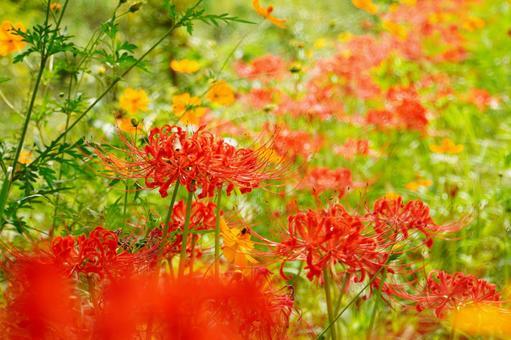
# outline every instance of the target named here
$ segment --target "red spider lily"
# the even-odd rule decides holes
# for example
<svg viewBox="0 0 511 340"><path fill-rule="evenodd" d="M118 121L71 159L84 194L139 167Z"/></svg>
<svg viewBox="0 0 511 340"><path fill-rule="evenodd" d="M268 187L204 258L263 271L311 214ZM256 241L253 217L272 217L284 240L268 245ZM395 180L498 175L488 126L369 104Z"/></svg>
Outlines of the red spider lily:
<svg viewBox="0 0 511 340"><path fill-rule="evenodd" d="M127 142L130 155L135 161L123 161L111 155L105 155L96 150L97 155L106 163L108 168L126 177L144 178L148 188L158 188L162 197L166 197L170 186L177 182L185 186L190 193L198 188L202 189L199 198L214 195L215 189L227 185L227 195L237 186L242 193L249 192L260 185L262 181L274 178L278 172L269 168L269 162L265 162L265 157L260 152L244 148L237 149L233 146L207 132L201 127L190 136L179 126L167 125L161 128L153 128L148 137L148 143L144 148L140 149Z"/></svg>
<svg viewBox="0 0 511 340"><path fill-rule="evenodd" d="M71 273L75 272L82 273L93 273L98 274L101 278L105 276L119 275L123 275L134 269L135 261L135 256L125 252L118 253L118 237L114 232L106 230L101 227L97 227L91 232L89 236L80 236L76 238L71 236L63 237L56 237L52 243L51 248L57 262L59 263Z"/></svg>
<svg viewBox="0 0 511 340"><path fill-rule="evenodd" d="M341 168L333 170L326 168L314 168L308 173L298 187L312 190L313 195L317 196L328 190L338 191L340 197L344 196L347 190L353 185L352 178L352 174L350 170L345 168Z"/></svg>
<svg viewBox="0 0 511 340"><path fill-rule="evenodd" d="M357 155L363 155L365 156L369 154L369 141L366 139L348 139L343 146L335 148L335 153L341 155L348 159L350 159Z"/></svg>
<svg viewBox="0 0 511 340"><path fill-rule="evenodd" d="M374 223L374 229L381 237L389 237L393 240L397 239L398 232L406 240L409 236L409 230L417 230L423 234L426 238L425 243L429 248L434 243L430 234L447 228L438 226L432 219L429 212L429 208L421 201L417 200L410 201L405 204L400 196L396 198L381 198L376 201L372 212L369 217ZM388 233L390 230L390 236Z"/></svg>
<svg viewBox="0 0 511 340"><path fill-rule="evenodd" d="M373 125L380 129L390 128L396 126L396 119L393 113L389 111L385 110L369 110L366 115L366 123Z"/></svg>
<svg viewBox="0 0 511 340"><path fill-rule="evenodd" d="M249 63L239 62L235 64L235 70L240 77L252 79L256 79L260 80L267 81L274 79L280 79L287 71L288 67L286 62L281 57L274 55L267 55L256 58Z"/></svg>
<svg viewBox="0 0 511 340"><path fill-rule="evenodd" d="M437 317L441 318L445 316L446 312L450 309L458 308L464 305L474 303L495 303L500 301L500 295L496 290L495 285L471 275L467 275L460 272L449 274L443 271L434 271L429 274L423 291L416 296L407 296L417 303L416 307L418 311L422 311L426 309L434 310Z"/></svg>
<svg viewBox="0 0 511 340"><path fill-rule="evenodd" d="M11 339L83 339L87 338L110 339L156 338L161 339L284 339L293 303L289 295L279 292L273 287L267 270L256 270L245 276L239 274L218 278L188 276L177 280L154 273L136 274L115 278L98 287L97 296L98 302L92 306L77 292L81 282L77 277L69 278L60 264L50 255L32 257L19 255L13 265L6 267L9 284L5 297L6 303L0 310L0 333Z"/></svg>
<svg viewBox="0 0 511 340"><path fill-rule="evenodd" d="M280 126L275 128L274 132L273 147L276 152L280 155L294 161L300 156L308 160L313 154L319 151L323 143L321 139L310 134L304 131L294 131L284 127ZM268 125L266 128L269 129Z"/></svg>
<svg viewBox="0 0 511 340"><path fill-rule="evenodd" d="M76 312L78 305L72 281L67 277L64 268L57 264L52 256L40 254L31 256L19 255L13 262L8 264L6 268L6 277L9 283L8 289L5 294L6 304L0 312L1 317L0 324L0 332L6 339L80 339L79 316Z"/></svg>
<svg viewBox="0 0 511 340"><path fill-rule="evenodd" d="M426 110L419 101L417 92L413 86L408 87L392 88L387 92L387 98L390 102L391 109L396 112L397 117L404 128L413 130L424 131L428 124L428 120L426 116Z"/></svg>
<svg viewBox="0 0 511 340"><path fill-rule="evenodd" d="M388 254L379 244L377 239L363 233L365 227L360 217L348 213L341 204L337 204L326 210L301 212L289 217L287 238L280 242L277 246L276 253L285 259L282 266L288 261L297 260L306 261L307 277L311 280L315 277L320 277L323 270L327 267L337 263L344 265L347 273L358 275L357 281L362 281L367 273L374 273L387 262Z"/></svg>

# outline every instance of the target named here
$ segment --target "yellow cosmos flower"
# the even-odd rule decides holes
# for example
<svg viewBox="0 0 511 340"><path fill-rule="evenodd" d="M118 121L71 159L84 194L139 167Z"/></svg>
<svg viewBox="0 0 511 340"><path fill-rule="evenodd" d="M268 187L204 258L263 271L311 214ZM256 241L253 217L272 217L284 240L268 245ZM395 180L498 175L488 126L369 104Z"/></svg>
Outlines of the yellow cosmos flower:
<svg viewBox="0 0 511 340"><path fill-rule="evenodd" d="M485 21L483 19L475 17L469 17L464 20L462 25L466 30L471 32L482 29L485 25Z"/></svg>
<svg viewBox="0 0 511 340"><path fill-rule="evenodd" d="M352 0L353 5L358 8L364 11L373 15L377 13L378 11L378 7L371 1L373 0Z"/></svg>
<svg viewBox="0 0 511 340"><path fill-rule="evenodd" d="M390 200L399 198L400 196L400 195L394 192L390 191L385 194L385 198Z"/></svg>
<svg viewBox="0 0 511 340"><path fill-rule="evenodd" d="M353 34L350 32L343 32L339 34L338 37L337 37L340 42L346 43L352 40L353 38Z"/></svg>
<svg viewBox="0 0 511 340"><path fill-rule="evenodd" d="M388 20L383 20L382 25L383 29L387 31L393 35L394 36L402 40L406 40L408 36L408 31L406 27L402 25L392 21Z"/></svg>
<svg viewBox="0 0 511 340"><path fill-rule="evenodd" d="M22 31L26 30L24 26L20 22L14 25L9 21L3 21L0 27L0 56L6 56L12 53L23 49L26 43L22 40L23 38L13 32L18 29Z"/></svg>
<svg viewBox="0 0 511 340"><path fill-rule="evenodd" d="M455 144L454 142L447 138L444 138L441 143L437 145L434 144L430 145L430 150L435 153L453 154L457 154L462 152L464 148L464 146L460 144L460 145Z"/></svg>
<svg viewBox="0 0 511 340"><path fill-rule="evenodd" d="M173 112L176 116L180 117L180 120L186 124L198 125L201 117L206 113L206 109L204 107L200 107L201 103L200 97L192 96L188 93L184 93L172 97L172 108Z"/></svg>
<svg viewBox="0 0 511 340"><path fill-rule="evenodd" d="M281 28L285 26L286 20L277 18L272 16L271 13L272 13L274 9L272 5L271 5L266 8L264 8L260 5L259 0L254 0L252 1L253 7L258 14L266 19L275 25Z"/></svg>
<svg viewBox="0 0 511 340"><path fill-rule="evenodd" d="M235 102L235 95L233 90L229 84L222 80L214 83L210 90L209 90L207 94L207 98L212 102L220 105L224 105L228 106Z"/></svg>
<svg viewBox="0 0 511 340"><path fill-rule="evenodd" d="M117 126L121 131L129 133L134 133L137 129L141 128L140 123L136 126L134 126L133 121L131 118L127 117L121 117L123 118L118 118L116 121Z"/></svg>
<svg viewBox="0 0 511 340"><path fill-rule="evenodd" d="M419 188L424 187L428 187L432 185L434 183L430 180L426 179L420 179L409 183L405 185L405 188L411 191L416 192Z"/></svg>
<svg viewBox="0 0 511 340"><path fill-rule="evenodd" d="M23 150L20 153L18 161L18 163L23 164L29 164L33 159L33 154L31 151Z"/></svg>
<svg viewBox="0 0 511 340"><path fill-rule="evenodd" d="M250 234L246 228L231 228L226 224L225 220L221 217L220 225L222 238L224 242L223 249L223 253L228 262L240 267L245 267L249 264L256 264L257 262L250 254L254 247L253 243L250 239Z"/></svg>
<svg viewBox="0 0 511 340"><path fill-rule="evenodd" d="M173 71L180 73L185 73L189 74L197 72L200 68L200 63L194 60L182 59L184 60L175 60L171 61L170 66Z"/></svg>
<svg viewBox="0 0 511 340"><path fill-rule="evenodd" d="M119 102L120 107L124 110L131 114L139 112L143 112L148 110L149 99L146 92L142 89L137 89L127 88L120 97Z"/></svg>
<svg viewBox="0 0 511 340"><path fill-rule="evenodd" d="M511 311L493 304L486 304L481 303L477 304L470 304L454 310L450 313L448 321L452 327L457 331L462 332L470 336L495 337L502 339L507 339L511 338Z"/></svg>
<svg viewBox="0 0 511 340"><path fill-rule="evenodd" d="M400 4L407 5L414 5L416 4L416 0L400 0L400 2L399 0Z"/></svg>

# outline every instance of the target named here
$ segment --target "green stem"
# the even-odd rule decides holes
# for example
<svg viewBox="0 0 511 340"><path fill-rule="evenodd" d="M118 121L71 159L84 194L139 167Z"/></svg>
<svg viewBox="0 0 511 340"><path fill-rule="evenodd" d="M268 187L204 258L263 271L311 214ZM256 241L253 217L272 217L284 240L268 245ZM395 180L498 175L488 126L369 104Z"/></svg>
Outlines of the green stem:
<svg viewBox="0 0 511 340"><path fill-rule="evenodd" d="M324 284L324 288L327 307L328 316L330 325L331 325L331 338L332 340L336 340L337 338L333 309L333 302L330 288L331 284L329 272L328 268L327 268L323 270Z"/></svg>
<svg viewBox="0 0 511 340"><path fill-rule="evenodd" d="M216 217L215 240L215 262L214 271L215 277L219 278L220 266L220 229L221 215L220 217L221 209L222 187L218 188L217 197L216 208L215 213Z"/></svg>
<svg viewBox="0 0 511 340"><path fill-rule="evenodd" d="M371 315L370 323L368 329L367 340L371 339L373 331L374 323L376 319L377 312L380 301L382 288L385 281L385 275L386 271L384 269L383 273L382 278L375 296L375 299L372 312Z"/></svg>
<svg viewBox="0 0 511 340"><path fill-rule="evenodd" d="M187 241L188 241L189 228L191 213L192 204L193 196L193 191L190 191L187 198L185 220L183 228L182 237L182 242L180 255L179 266L178 277L180 278L184 275L186 258Z"/></svg>
<svg viewBox="0 0 511 340"><path fill-rule="evenodd" d="M169 231L169 222L170 222L177 195L180 186L179 181L177 181L174 186L174 188L170 203L167 212L163 227L164 229L162 237L162 240L160 244L160 251L163 251L163 248L166 243L166 239L168 235Z"/></svg>

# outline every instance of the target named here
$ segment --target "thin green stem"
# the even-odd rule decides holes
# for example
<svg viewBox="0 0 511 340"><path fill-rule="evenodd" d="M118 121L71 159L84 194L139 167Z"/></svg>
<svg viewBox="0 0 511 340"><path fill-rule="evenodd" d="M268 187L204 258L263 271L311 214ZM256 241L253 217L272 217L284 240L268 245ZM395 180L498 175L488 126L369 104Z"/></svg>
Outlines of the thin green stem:
<svg viewBox="0 0 511 340"><path fill-rule="evenodd" d="M377 313L381 298L381 293L385 280L385 275L386 271L384 269L383 273L382 278L377 291L374 298L375 299L368 329L367 338L368 340L371 339L373 331L374 323L376 319Z"/></svg>
<svg viewBox="0 0 511 340"><path fill-rule="evenodd" d="M168 235L169 231L169 223L171 219L173 210L180 185L178 181L174 184L174 188L170 203L169 205L163 227L164 229L162 237L162 241L160 244L160 251L162 251L164 246L166 243L166 239Z"/></svg>
<svg viewBox="0 0 511 340"><path fill-rule="evenodd" d="M219 277L220 267L220 229L221 215L220 217L221 209L222 188L221 186L218 190L217 195L217 199L215 213L216 217L215 238L215 262L214 271L215 277Z"/></svg>
<svg viewBox="0 0 511 340"><path fill-rule="evenodd" d="M187 198L186 207L185 220L183 228L182 236L182 240L180 256L179 264L178 277L181 278L184 274L185 269L187 244L189 232L189 228L191 213L192 204L193 196L193 191L190 191Z"/></svg>
<svg viewBox="0 0 511 340"><path fill-rule="evenodd" d="M337 338L334 316L333 307L333 300L331 294L331 282L330 280L329 269L327 268L323 270L324 286L325 296L327 307L328 316L331 327L330 335L332 340L336 340Z"/></svg>

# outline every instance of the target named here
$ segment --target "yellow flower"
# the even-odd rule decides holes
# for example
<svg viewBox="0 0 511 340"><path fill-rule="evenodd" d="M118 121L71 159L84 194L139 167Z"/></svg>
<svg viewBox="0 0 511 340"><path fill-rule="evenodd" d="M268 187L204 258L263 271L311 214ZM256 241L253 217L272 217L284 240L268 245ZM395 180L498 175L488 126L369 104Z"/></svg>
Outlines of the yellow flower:
<svg viewBox="0 0 511 340"><path fill-rule="evenodd" d="M420 180L413 181L405 185L405 188L411 191L416 192L419 188L424 187L428 187L432 185L434 183L430 180L426 179L418 179Z"/></svg>
<svg viewBox="0 0 511 340"><path fill-rule="evenodd" d="M120 97L119 102L120 107L124 110L132 114L136 113L140 111L143 112L148 110L149 99L146 93L143 89L137 89L127 88Z"/></svg>
<svg viewBox="0 0 511 340"><path fill-rule="evenodd" d="M378 7L371 1L373 0L352 0L353 5L358 8L364 11L373 15L377 13L378 11Z"/></svg>
<svg viewBox="0 0 511 340"><path fill-rule="evenodd" d="M416 4L416 0L400 0L400 4L409 5L414 5Z"/></svg>
<svg viewBox="0 0 511 340"><path fill-rule="evenodd" d="M182 59L184 60L175 60L171 61L170 65L171 69L175 71L175 72L191 74L197 72L200 68L200 63L194 60Z"/></svg>
<svg viewBox="0 0 511 340"><path fill-rule="evenodd" d="M394 192L390 191L385 194L385 198L390 200L399 198L400 196L400 195Z"/></svg>
<svg viewBox="0 0 511 340"><path fill-rule="evenodd" d="M338 37L337 37L340 42L346 43L352 40L353 38L353 34L350 32L343 32L339 34Z"/></svg>
<svg viewBox="0 0 511 340"><path fill-rule="evenodd" d="M469 336L496 337L502 339L511 338L511 311L493 304L485 303L487 304L481 303L477 304L470 304L453 310L449 316L448 321L455 330L462 332Z"/></svg>
<svg viewBox="0 0 511 340"><path fill-rule="evenodd" d="M460 144L456 145L454 142L447 138L444 138L440 144L436 145L434 144L430 145L430 150L435 153L453 154L457 154L462 152L464 148L464 146Z"/></svg>
<svg viewBox="0 0 511 340"><path fill-rule="evenodd" d="M185 124L189 124L198 125L201 117L206 113L206 109L204 107L200 107L201 103L200 97L192 96L188 93L184 93L172 97L172 109L175 115L179 117Z"/></svg>
<svg viewBox="0 0 511 340"><path fill-rule="evenodd" d="M50 6L51 11L57 12L61 10L62 9L62 5L60 3L56 2L52 2Z"/></svg>
<svg viewBox="0 0 511 340"><path fill-rule="evenodd" d="M252 241L250 239L250 234L246 228L232 228L228 227L224 219L221 217L220 225L222 237L224 242L223 249L223 253L228 262L240 267L246 267L249 263L256 264L257 262L249 253L253 250L254 246Z"/></svg>
<svg viewBox="0 0 511 340"><path fill-rule="evenodd" d="M24 48L25 44L22 37L13 32L18 29L22 31L26 30L24 26L20 22L15 25L8 21L4 21L0 27L0 56L7 56L7 55L20 50Z"/></svg>
<svg viewBox="0 0 511 340"><path fill-rule="evenodd" d="M134 126L134 120L127 117L117 118L116 121L117 125L120 130L124 132L130 133L134 133L138 128L141 128L139 123L137 126Z"/></svg>
<svg viewBox="0 0 511 340"><path fill-rule="evenodd" d="M259 0L253 0L252 3L254 8L258 14L271 22L275 25L281 28L285 26L285 24L286 20L276 18L271 15L274 9L272 5L268 6L266 9L261 6L259 2Z"/></svg>
<svg viewBox="0 0 511 340"><path fill-rule="evenodd" d="M31 151L23 150L20 153L18 161L18 163L23 164L29 164L33 159L33 154Z"/></svg>
<svg viewBox="0 0 511 340"><path fill-rule="evenodd" d="M485 21L482 19L475 17L467 17L463 22L463 27L467 30L471 32L484 28L485 24Z"/></svg>
<svg viewBox="0 0 511 340"><path fill-rule="evenodd" d="M233 90L227 82L223 81L224 80L215 82L207 94L207 98L212 102L221 105L231 105L235 100L235 95Z"/></svg>
<svg viewBox="0 0 511 340"><path fill-rule="evenodd" d="M389 32L394 36L402 40L405 40L408 36L408 31L406 27L398 23L388 20L383 20L382 25L383 29Z"/></svg>

